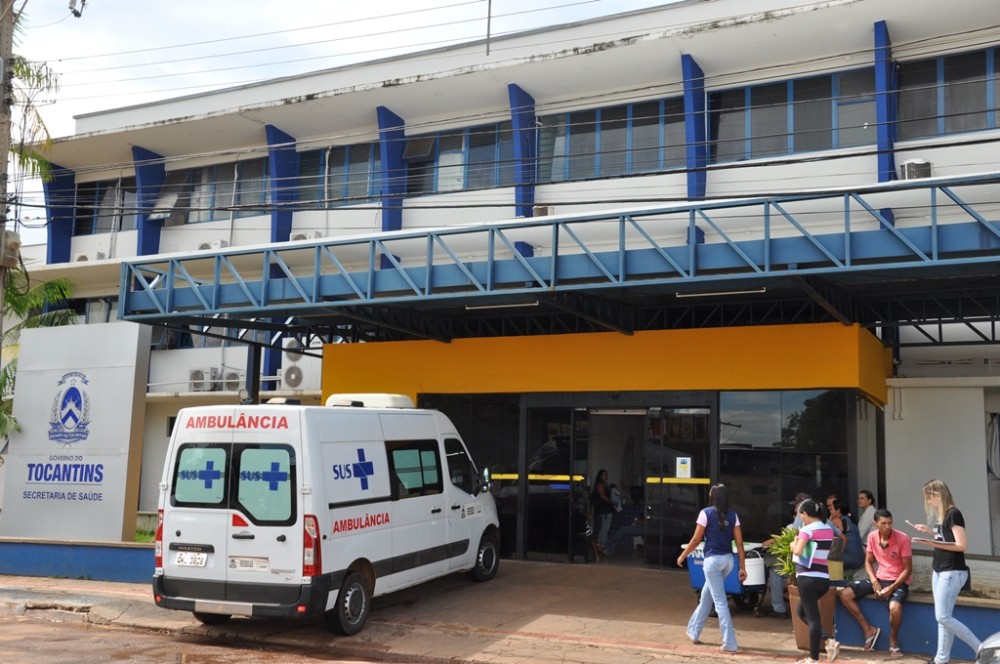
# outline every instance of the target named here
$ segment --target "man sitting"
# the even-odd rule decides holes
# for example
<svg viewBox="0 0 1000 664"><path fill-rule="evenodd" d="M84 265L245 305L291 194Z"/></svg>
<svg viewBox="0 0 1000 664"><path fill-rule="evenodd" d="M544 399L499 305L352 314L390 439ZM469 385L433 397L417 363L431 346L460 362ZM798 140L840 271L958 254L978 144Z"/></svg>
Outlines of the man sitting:
<svg viewBox="0 0 1000 664"><path fill-rule="evenodd" d="M875 516L876 529L869 534L864 567L868 577L854 582L840 592L839 597L844 606L860 625L865 637L864 650L869 651L874 648L881 629L872 626L865 618L856 601L873 593L879 598L888 601L890 632L890 657L903 657L897 638L902 619L902 605L907 597L912 569L912 552L909 538L903 533L893 529L893 517L887 509L879 509Z"/></svg>

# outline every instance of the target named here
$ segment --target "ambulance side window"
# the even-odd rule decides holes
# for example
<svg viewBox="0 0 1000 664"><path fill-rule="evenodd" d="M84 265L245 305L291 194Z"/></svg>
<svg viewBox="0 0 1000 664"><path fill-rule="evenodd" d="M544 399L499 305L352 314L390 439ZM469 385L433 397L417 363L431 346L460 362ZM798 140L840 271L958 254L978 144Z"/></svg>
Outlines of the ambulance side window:
<svg viewBox="0 0 1000 664"><path fill-rule="evenodd" d="M442 493L441 467L437 440L421 440L419 441L391 441L386 443L392 466L392 471L406 490L405 496L400 491L400 497L409 497Z"/></svg>
<svg viewBox="0 0 1000 664"><path fill-rule="evenodd" d="M171 504L176 505L213 507L223 505L226 499L227 473L228 456L226 447L203 444L183 445L179 450L172 489Z"/></svg>
<svg viewBox="0 0 1000 664"><path fill-rule="evenodd" d="M237 461L238 473L235 492L236 502L245 514L256 524L273 525L288 525L296 521L295 498L296 467L294 451L287 446L269 445L236 445L234 451Z"/></svg>
<svg viewBox="0 0 1000 664"><path fill-rule="evenodd" d="M474 465L461 441L449 438L445 440L445 451L451 483L471 495L475 495L476 483L476 473Z"/></svg>

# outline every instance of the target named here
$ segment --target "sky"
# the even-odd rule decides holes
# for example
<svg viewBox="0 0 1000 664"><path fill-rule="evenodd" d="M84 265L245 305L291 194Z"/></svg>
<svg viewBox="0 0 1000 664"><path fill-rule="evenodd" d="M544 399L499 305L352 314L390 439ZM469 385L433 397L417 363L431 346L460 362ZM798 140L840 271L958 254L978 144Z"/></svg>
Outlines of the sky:
<svg viewBox="0 0 1000 664"><path fill-rule="evenodd" d="M376 2L332 0L175 0L166 3L143 0L99 0L75 1L80 17L73 16L66 0L14 0L24 8L14 52L35 62L45 62L57 75L60 88L35 102L52 138L72 136L75 115L186 95L457 43L492 36L666 4L673 0L387 0ZM42 213L28 208L22 212L22 238L27 245L44 241L44 231L28 228L41 223ZM41 202L38 187L27 183L21 193L24 201Z"/></svg>

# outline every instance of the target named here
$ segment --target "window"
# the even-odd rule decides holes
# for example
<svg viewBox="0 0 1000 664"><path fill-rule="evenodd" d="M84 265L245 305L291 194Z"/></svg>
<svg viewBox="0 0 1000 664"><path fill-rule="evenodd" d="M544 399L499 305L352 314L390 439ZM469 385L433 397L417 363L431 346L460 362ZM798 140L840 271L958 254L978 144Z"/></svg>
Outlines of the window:
<svg viewBox="0 0 1000 664"><path fill-rule="evenodd" d="M686 147L683 99L668 99L541 117L538 138L539 182L552 182L653 172L684 166L686 162Z"/></svg>
<svg viewBox="0 0 1000 664"><path fill-rule="evenodd" d="M269 214L267 206L270 201L270 192L267 162L267 158L260 158L237 163L237 175L235 191L236 219Z"/></svg>
<svg viewBox="0 0 1000 664"><path fill-rule="evenodd" d="M250 446L236 446L238 471L236 487L236 501L239 507L254 523L262 523L287 525L295 522L294 496L295 470L294 456L291 449L285 446Z"/></svg>
<svg viewBox="0 0 1000 664"><path fill-rule="evenodd" d="M456 439L445 439L445 450L450 480L452 484L471 495L475 495L478 483L478 479L474 465L461 441Z"/></svg>
<svg viewBox="0 0 1000 664"><path fill-rule="evenodd" d="M903 140L924 137L997 128L1000 124L997 82L1000 47L900 64L898 70L898 137Z"/></svg>
<svg viewBox="0 0 1000 664"><path fill-rule="evenodd" d="M86 235L98 233L107 233L123 230L132 230L137 228L138 212L138 201L135 177L129 177L114 180L80 184L77 189L77 201L74 225L74 235Z"/></svg>
<svg viewBox="0 0 1000 664"><path fill-rule="evenodd" d="M443 490L438 445L436 440L422 440L420 441L401 441L387 442L393 472L409 497L439 493Z"/></svg>
<svg viewBox="0 0 1000 664"><path fill-rule="evenodd" d="M179 449L172 490L171 504L176 506L210 508L229 508L238 509L256 524L287 525L294 523L296 518L295 503L296 464L293 450L286 445L229 444L186 444ZM234 504L230 504L231 492Z"/></svg>
<svg viewBox="0 0 1000 664"><path fill-rule="evenodd" d="M228 456L226 447L202 445L185 445L180 448L172 487L171 504L177 506L191 506L212 507L225 506Z"/></svg>
<svg viewBox="0 0 1000 664"><path fill-rule="evenodd" d="M324 195L324 162L326 154L323 150L314 150L307 152L299 153L299 178L298 195L299 209L319 209L323 207Z"/></svg>
<svg viewBox="0 0 1000 664"><path fill-rule="evenodd" d="M875 143L874 69L867 69L824 76L806 78L709 93L709 123L710 161L718 163Z"/></svg>

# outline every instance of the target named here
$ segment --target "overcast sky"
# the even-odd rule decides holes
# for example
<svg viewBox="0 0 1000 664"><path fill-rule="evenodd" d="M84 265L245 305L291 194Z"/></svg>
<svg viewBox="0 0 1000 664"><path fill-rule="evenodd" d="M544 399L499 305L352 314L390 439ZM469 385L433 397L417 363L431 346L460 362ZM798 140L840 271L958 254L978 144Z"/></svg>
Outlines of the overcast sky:
<svg viewBox="0 0 1000 664"><path fill-rule="evenodd" d="M58 138L73 135L75 115L221 88L463 42L511 32L666 4L674 0L265 0L173 0L167 3L144 0L88 0L79 17L72 16L68 0L27 0L14 51L34 61L47 63L58 75L60 89L38 105L51 136ZM20 214L22 239L29 245L45 241L44 231L29 228L44 223L42 210L24 208ZM26 204L42 204L38 185L27 185L18 193ZM14 0L19 8L24 0Z"/></svg>

